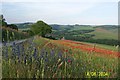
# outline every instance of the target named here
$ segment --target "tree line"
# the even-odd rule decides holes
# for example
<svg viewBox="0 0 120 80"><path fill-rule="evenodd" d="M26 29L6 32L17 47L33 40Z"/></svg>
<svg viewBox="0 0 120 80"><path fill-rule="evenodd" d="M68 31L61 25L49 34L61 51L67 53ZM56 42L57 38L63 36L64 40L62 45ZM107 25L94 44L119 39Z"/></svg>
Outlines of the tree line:
<svg viewBox="0 0 120 80"><path fill-rule="evenodd" d="M66 39L78 41L88 42L93 43L103 44L115 46L114 45L118 46L116 45L119 45L120 47L120 41L119 40L109 39L97 39L85 37L73 36L69 36L71 35L65 37L65 39Z"/></svg>
<svg viewBox="0 0 120 80"><path fill-rule="evenodd" d="M0 34L2 37L1 38L1 42L5 42L17 40L22 39L28 38L30 36L28 34L18 31L18 27L14 24L9 24L6 22L4 17L2 16L4 15L0 15L0 25L1 29L0 27L1 31L0 29Z"/></svg>
<svg viewBox="0 0 120 80"><path fill-rule="evenodd" d="M17 25L13 24L7 24L7 23L4 17L2 16L4 15L0 15L0 23L2 27L4 27L14 29L18 31L18 29Z"/></svg>
<svg viewBox="0 0 120 80"><path fill-rule="evenodd" d="M26 30L22 31L22 33L18 31L18 27L14 24L7 24L7 22L6 22L4 17L2 16L4 15L0 15L0 23L2 27L2 40L3 42L6 41L10 40L11 42L13 40L26 38L37 35L44 37L45 37L49 38L50 37L45 35L49 35L52 31L52 27L47 24L46 23L42 21L38 21L30 26L30 30ZM9 30L12 29L14 30ZM23 34L26 33L28 34Z"/></svg>

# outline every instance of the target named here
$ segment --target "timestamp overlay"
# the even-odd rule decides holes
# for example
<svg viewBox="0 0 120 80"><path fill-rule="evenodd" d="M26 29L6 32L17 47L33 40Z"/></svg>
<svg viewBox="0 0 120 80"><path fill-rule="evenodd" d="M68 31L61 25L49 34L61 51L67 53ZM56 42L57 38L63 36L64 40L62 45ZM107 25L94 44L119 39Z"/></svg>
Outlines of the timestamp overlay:
<svg viewBox="0 0 120 80"><path fill-rule="evenodd" d="M109 72L88 72L90 71L86 72L86 76L87 78L96 77L101 77L101 78L105 77L109 77L110 76Z"/></svg>

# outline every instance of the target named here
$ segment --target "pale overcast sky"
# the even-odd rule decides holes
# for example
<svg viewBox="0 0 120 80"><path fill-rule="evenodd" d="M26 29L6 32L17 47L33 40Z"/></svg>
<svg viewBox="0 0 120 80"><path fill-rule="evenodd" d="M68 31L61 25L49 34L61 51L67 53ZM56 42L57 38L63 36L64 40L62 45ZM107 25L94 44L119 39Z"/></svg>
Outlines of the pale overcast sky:
<svg viewBox="0 0 120 80"><path fill-rule="evenodd" d="M110 24L118 24L118 0L5 0L3 1L2 2L2 11L1 11L5 18L8 23L14 23L31 22L35 22L39 20L42 20L49 24L89 24L93 25Z"/></svg>

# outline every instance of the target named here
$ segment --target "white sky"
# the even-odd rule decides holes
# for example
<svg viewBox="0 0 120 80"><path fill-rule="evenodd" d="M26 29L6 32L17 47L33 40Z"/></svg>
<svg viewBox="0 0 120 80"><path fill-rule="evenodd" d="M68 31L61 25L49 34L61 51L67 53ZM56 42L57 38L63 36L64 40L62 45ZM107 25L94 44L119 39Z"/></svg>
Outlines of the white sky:
<svg viewBox="0 0 120 80"><path fill-rule="evenodd" d="M120 0L0 0L3 2L118 2Z"/></svg>
<svg viewBox="0 0 120 80"><path fill-rule="evenodd" d="M99 24L118 24L118 0L2 0L2 12L8 23L13 23L30 22L35 22L39 20L42 20L49 24L84 24L92 24L90 25Z"/></svg>

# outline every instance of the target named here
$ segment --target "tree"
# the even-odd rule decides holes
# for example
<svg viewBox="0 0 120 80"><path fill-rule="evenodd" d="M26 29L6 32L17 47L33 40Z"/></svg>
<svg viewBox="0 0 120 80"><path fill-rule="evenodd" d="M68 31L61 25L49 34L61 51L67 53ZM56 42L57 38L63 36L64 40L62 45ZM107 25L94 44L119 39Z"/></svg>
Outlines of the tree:
<svg viewBox="0 0 120 80"><path fill-rule="evenodd" d="M0 15L0 26L3 25L1 26L7 27L7 22L5 22L5 20L3 16L4 15Z"/></svg>
<svg viewBox="0 0 120 80"><path fill-rule="evenodd" d="M40 21L36 21L38 22L32 25L31 26L31 30L34 34L35 35L39 35L43 37L45 37L45 35L52 32L52 27L45 23L46 22Z"/></svg>
<svg viewBox="0 0 120 80"><path fill-rule="evenodd" d="M8 27L13 29L18 30L18 28L15 24L11 24L9 25L8 26Z"/></svg>
<svg viewBox="0 0 120 80"><path fill-rule="evenodd" d="M35 35L34 34L31 30L22 30L22 32L26 32L31 36Z"/></svg>

